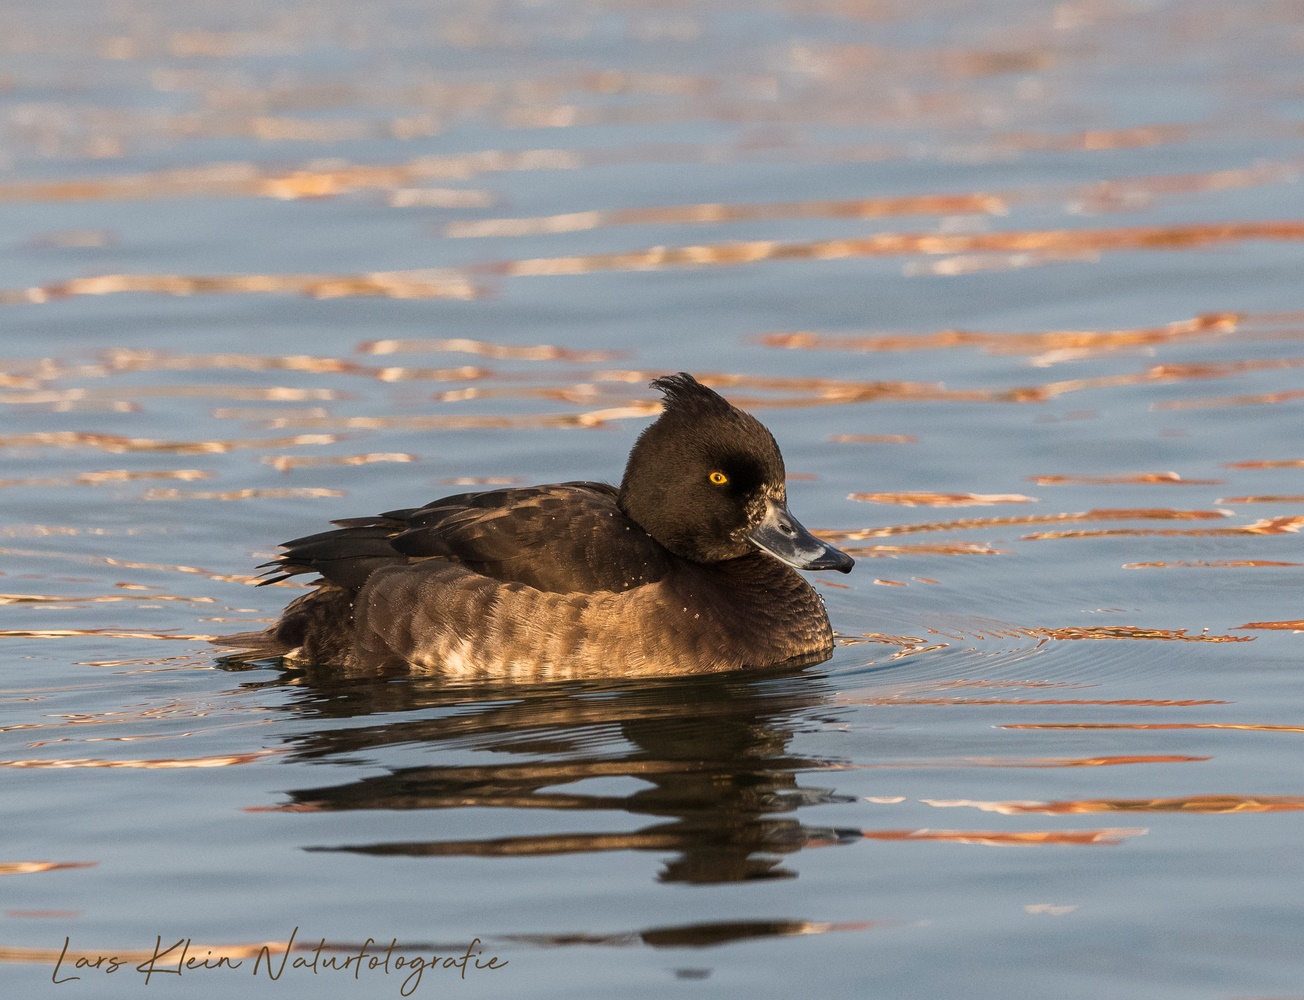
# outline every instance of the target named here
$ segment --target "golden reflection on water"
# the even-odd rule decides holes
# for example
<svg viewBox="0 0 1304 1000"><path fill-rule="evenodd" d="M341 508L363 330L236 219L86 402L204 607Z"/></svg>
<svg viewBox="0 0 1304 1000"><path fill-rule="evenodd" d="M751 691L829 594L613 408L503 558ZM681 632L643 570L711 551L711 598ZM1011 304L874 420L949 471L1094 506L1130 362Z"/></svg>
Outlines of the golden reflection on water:
<svg viewBox="0 0 1304 1000"><path fill-rule="evenodd" d="M222 574L198 567L181 564L149 563L74 552L48 551L0 547L0 555L18 556L58 561L67 561L89 565L101 565L132 569L151 570L200 576L218 582L235 582L256 585L262 581L257 574ZM81 533L76 529L52 530L43 526L34 526L33 534L39 536L50 535L76 535ZM296 586L289 582L281 582L274 586ZM118 582L115 586L128 587L133 585ZM157 638L169 637L160 633ZM67 634L81 634L75 630ZM92 632L85 634L101 634Z"/></svg>
<svg viewBox="0 0 1304 1000"><path fill-rule="evenodd" d="M1252 495L1219 499L1215 502L1227 504L1278 503L1304 503L1304 495L1295 494L1287 495Z"/></svg>
<svg viewBox="0 0 1304 1000"><path fill-rule="evenodd" d="M1265 560L1231 560L1184 560L1124 563L1121 568L1126 569L1155 568L1248 568L1271 567L1290 567L1304 565L1296 562Z"/></svg>
<svg viewBox="0 0 1304 1000"><path fill-rule="evenodd" d="M152 452L182 455L220 454L239 449L331 444L340 440L339 436L328 434L303 434L271 439L243 439L184 441L169 441L92 432L56 431L6 435L0 435L0 448L54 447L59 448L91 448L115 454L134 452Z"/></svg>
<svg viewBox="0 0 1304 1000"><path fill-rule="evenodd" d="M1007 724L999 727L1005 729L1073 729L1096 730L1171 730L1206 729L1304 733L1304 726L1246 723L1191 723L1037 723Z"/></svg>
<svg viewBox="0 0 1304 1000"><path fill-rule="evenodd" d="M373 355L420 352L467 353L501 360L548 361L564 361L578 363L603 363L619 359L630 352L622 350L583 351L548 345L514 345L494 344L467 338L423 338L417 339L368 341L359 344L356 349L359 353Z"/></svg>
<svg viewBox="0 0 1304 1000"><path fill-rule="evenodd" d="M1087 529L1058 532L1041 532L1022 536L1022 540L1036 540L1111 537L1212 537L1265 536L1298 533L1304 522L1304 516L1282 516L1282 517L1262 519L1248 525L1212 528L1176 529L1148 529L1131 528Z"/></svg>
<svg viewBox="0 0 1304 1000"><path fill-rule="evenodd" d="M1225 468L1238 469L1266 469L1299 468L1304 467L1304 459L1290 459L1286 460L1253 460L1230 462L1223 463Z"/></svg>
<svg viewBox="0 0 1304 1000"><path fill-rule="evenodd" d="M1296 620L1287 620L1283 621L1274 621L1252 622L1238 627L1246 629L1273 630L1292 631L1304 631L1304 621Z"/></svg>
<svg viewBox="0 0 1304 1000"><path fill-rule="evenodd" d="M1075 330L1034 333L946 330L931 334L858 336L817 334L812 332L770 333L758 338L764 346L791 349L884 352L912 352L976 347L992 354L1033 355L1033 364L1043 366L1060 361L1081 359L1095 354L1152 347L1189 340L1208 340L1236 333L1243 317L1236 313L1210 313L1160 326L1121 330Z"/></svg>
<svg viewBox="0 0 1304 1000"><path fill-rule="evenodd" d="M20 769L72 769L91 768L164 769L182 769L222 767L252 763L284 752L276 749L266 749L244 753L187 758L132 759L80 758L52 759L27 758L23 759L0 760L0 767Z"/></svg>
<svg viewBox="0 0 1304 1000"><path fill-rule="evenodd" d="M260 462L270 465L278 471L288 473L300 468L337 465L344 466L353 466L377 463L410 463L417 460L417 456L409 453L381 452L342 456L302 456L284 455L262 456ZM315 495L344 495L341 493L312 494Z"/></svg>
<svg viewBox="0 0 1304 1000"><path fill-rule="evenodd" d="M987 544L979 542L954 542L952 543L922 543L891 545L853 546L840 546L849 554L856 557L887 558L905 555L993 555L1010 554L1012 550L995 548Z"/></svg>
<svg viewBox="0 0 1304 1000"><path fill-rule="evenodd" d="M1140 520L1204 520L1221 519L1230 515L1226 511L1178 510L1166 508L1120 509L1107 508L1081 512L987 518L976 518L860 529L822 529L815 532L819 537L834 541L856 541L879 537L888 537L904 534L1037 524Z"/></svg>
<svg viewBox="0 0 1304 1000"><path fill-rule="evenodd" d="M449 223L443 232L450 237L505 237L582 231L609 226L708 223L811 218L872 218L902 215L1006 214L1008 204L1001 198L984 194L904 197L832 201L828 200L746 205L713 203L681 206L590 211L532 218L494 219Z"/></svg>
<svg viewBox="0 0 1304 1000"><path fill-rule="evenodd" d="M1160 401L1151 404L1151 408L1156 411L1186 410L1246 406L1272 405L1295 401L1304 398L1304 390L1287 390L1277 392L1254 394L1244 394L1197 399ZM1282 367L1289 366L1283 362Z"/></svg>
<svg viewBox="0 0 1304 1000"><path fill-rule="evenodd" d="M256 401L337 400L351 398L348 394L338 390L319 388L259 387L228 385L224 386L136 386L126 390L117 388L84 388L61 390L43 390L0 394L0 404L18 405L35 404L51 404L112 398L127 394L141 398L212 398Z"/></svg>
<svg viewBox="0 0 1304 1000"><path fill-rule="evenodd" d="M154 200L170 198L261 197L283 200L335 196L368 189L398 191L433 180L464 180L485 173L520 170L575 169L584 165L584 154L574 150L490 150L458 156L431 156L391 165L343 164L332 169L270 170L248 162L231 162L167 171L53 181L20 181L0 184L0 202L32 202ZM481 207L492 198L487 192L459 189L456 195L441 195L445 201L461 200L470 207Z"/></svg>
<svg viewBox="0 0 1304 1000"><path fill-rule="evenodd" d="M997 705L1002 706L1083 706L1088 705L1134 707L1192 707L1227 704L1224 700L1213 699L1036 699L936 697L929 698L917 697L885 696L872 698L847 697L839 700L849 704L863 704L883 706L900 705L925 706ZM1230 641L1246 641L1243 639L1233 639Z"/></svg>
<svg viewBox="0 0 1304 1000"><path fill-rule="evenodd" d="M1304 810L1304 795L1255 795L1209 794L1170 798L1075 800L1048 802L988 802L961 800L921 800L926 804L938 807L969 807L1009 815L1049 815L1112 812L1165 812L1207 814L1254 813Z"/></svg>
<svg viewBox="0 0 1304 1000"><path fill-rule="evenodd" d="M651 248L626 252L506 261L475 266L475 273L510 278L747 265L766 261L831 260L864 257L993 254L992 266L1024 266L1067 260L1093 260L1102 253L1130 251L1173 251L1256 241L1299 241L1304 238L1304 222L1267 221L1083 230L1011 231L964 235L920 233L885 233L870 237L788 242L772 240ZM205 294L292 293L314 298L371 297L406 299L474 299L484 294L469 272L444 268L349 274L234 274L230 275L108 274L17 289L0 289L0 305L40 304L78 296L94 296L129 292L173 296Z"/></svg>
<svg viewBox="0 0 1304 1000"><path fill-rule="evenodd" d="M480 296L480 290L465 276L446 270L414 270L357 274L247 274L219 275L113 274L82 278L22 289L0 289L0 305L41 304L79 296L96 296L123 293L145 293L168 296L187 296L203 294L297 294L312 298L371 297L406 299L471 299Z"/></svg>
<svg viewBox="0 0 1304 1000"><path fill-rule="evenodd" d="M875 444L879 443L892 444L919 444L919 437L914 435L894 434L836 434L829 437L830 443L851 444Z"/></svg>
<svg viewBox="0 0 1304 1000"><path fill-rule="evenodd" d="M60 862L38 861L6 862L0 861L0 876L20 874L27 874L95 867L99 862Z"/></svg>
<svg viewBox="0 0 1304 1000"><path fill-rule="evenodd" d="M33 594L8 594L0 593L0 605L23 604L49 604L70 605L93 603L116 603L125 602L142 603L165 602L214 603L216 599L209 596L182 596L151 592L135 596L117 595L72 596Z"/></svg>
<svg viewBox="0 0 1304 1000"><path fill-rule="evenodd" d="M1145 835L1149 830L1142 828L1107 828L1094 830L1010 831L978 831L922 829L862 831L865 839L883 841L927 841L998 847L1119 845L1129 838Z"/></svg>
<svg viewBox="0 0 1304 1000"><path fill-rule="evenodd" d="M1101 767L1143 764L1200 763L1214 759L1207 756L1175 755L1117 755L1084 758L1005 760L976 761L976 766L1047 768L1070 767Z"/></svg>
<svg viewBox="0 0 1304 1000"><path fill-rule="evenodd" d="M343 374L366 373L370 369L360 363L341 358L300 355L264 355L233 353L197 354L138 348L112 347L99 352L100 365L66 368L55 359L43 359L38 372L43 379L52 379L69 375L100 376L115 372L171 371L203 371L211 369L230 369L248 371L284 370L320 374Z"/></svg>
<svg viewBox="0 0 1304 1000"><path fill-rule="evenodd" d="M939 507L984 506L1012 503L1032 503L1037 502L1036 498L1017 494L932 493L928 492L897 492L893 493L850 493L847 499L911 507L920 506Z"/></svg>
<svg viewBox="0 0 1304 1000"><path fill-rule="evenodd" d="M1200 642L1243 642L1252 641L1252 637L1224 635L1213 635L1205 633L1189 635L1186 629L1157 629L1122 626L1110 627L1079 627L1032 630L1038 633L1057 640L1097 639L1129 639Z"/></svg>
<svg viewBox="0 0 1304 1000"><path fill-rule="evenodd" d="M247 488L224 491L204 491L172 489L149 489L140 498L149 501L172 500L215 500L228 501L237 500L336 497L347 496L346 491L320 487L288 487L284 488Z"/></svg>
<svg viewBox="0 0 1304 1000"><path fill-rule="evenodd" d="M1304 222L1269 220L1265 221L1108 228L1011 231L963 235L926 233L884 233L869 237L795 241L764 240L672 247L655 247L632 251L507 261L485 268L487 272L509 277L575 275L611 271L644 271L671 268L727 267L779 260L834 260L861 257L879 257L1016 251L1052 255L1138 251L1167 251L1204 248L1253 241L1299 241L1304 239Z"/></svg>
<svg viewBox="0 0 1304 1000"><path fill-rule="evenodd" d="M1132 473L1112 475L1078 475L1064 474L1027 476L1028 480L1040 485L1143 485L1164 484L1194 486L1223 485L1227 480L1217 479L1187 479L1175 472L1160 472L1156 473ZM1232 501L1218 500L1217 503L1227 503Z"/></svg>
<svg viewBox="0 0 1304 1000"><path fill-rule="evenodd" d="M140 639L182 641L207 641L217 637L210 634L189 634L159 631L155 632L139 630L135 631L107 628L94 629L8 629L0 630L0 638L23 638L54 639L87 636L107 638Z"/></svg>
<svg viewBox="0 0 1304 1000"><path fill-rule="evenodd" d="M1027 650L1040 649L1050 641L1111 640L1214 643L1252 643L1255 637L1210 633L1207 629L1193 634L1187 628L1165 629L1134 626L1080 626L1055 628L1022 626L1005 623L967 623L958 627L935 625L923 630L929 637L866 632L856 636L835 632L835 642L840 648L871 644L899 647L888 660L949 648L953 642L939 641L941 637L960 644L995 639L1030 639ZM1084 705L1089 704L1166 707L1183 707L1228 703L1219 699L1045 699L967 698L934 695L926 697L896 693L866 696L842 695L835 700L851 704L884 705L902 704L921 705ZM1056 682L957 680L934 686L947 687L1008 687L1031 688L1064 686ZM1238 628L1288 628L1299 623L1284 622L1242 626ZM896 581L877 580L873 582L899 586L907 585Z"/></svg>
<svg viewBox="0 0 1304 1000"><path fill-rule="evenodd" d="M171 479L189 481L211 478L213 473L207 471L190 469L170 470L144 470L136 471L120 470L97 470L64 477L28 477L0 479L0 488L31 487L97 486L106 484L142 480Z"/></svg>

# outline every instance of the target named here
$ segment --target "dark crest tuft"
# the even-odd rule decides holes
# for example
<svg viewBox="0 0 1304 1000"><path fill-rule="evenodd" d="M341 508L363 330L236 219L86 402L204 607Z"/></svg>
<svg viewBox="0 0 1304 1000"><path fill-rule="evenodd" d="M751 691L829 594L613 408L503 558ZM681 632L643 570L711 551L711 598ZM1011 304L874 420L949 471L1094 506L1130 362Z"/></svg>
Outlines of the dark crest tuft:
<svg viewBox="0 0 1304 1000"><path fill-rule="evenodd" d="M732 410L731 405L720 395L700 383L691 375L685 372L658 378L651 382L650 386L662 392L666 398L666 408L695 408L725 412Z"/></svg>

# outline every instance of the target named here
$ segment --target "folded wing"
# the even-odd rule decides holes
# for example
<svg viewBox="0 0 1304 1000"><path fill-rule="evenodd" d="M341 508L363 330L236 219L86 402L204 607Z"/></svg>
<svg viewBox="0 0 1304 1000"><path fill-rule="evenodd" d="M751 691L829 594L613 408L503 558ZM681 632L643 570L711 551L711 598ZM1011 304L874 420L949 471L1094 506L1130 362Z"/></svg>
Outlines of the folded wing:
<svg viewBox="0 0 1304 1000"><path fill-rule="evenodd" d="M671 567L665 550L619 509L616 489L603 484L574 482L555 485L504 489L450 496L418 508L391 511L374 517L334 521L338 528L283 543L284 552L270 564L265 584L303 573L316 573L345 590L358 591L376 569L432 559L456 562L488 577L557 593L605 590L619 592L661 579Z"/></svg>

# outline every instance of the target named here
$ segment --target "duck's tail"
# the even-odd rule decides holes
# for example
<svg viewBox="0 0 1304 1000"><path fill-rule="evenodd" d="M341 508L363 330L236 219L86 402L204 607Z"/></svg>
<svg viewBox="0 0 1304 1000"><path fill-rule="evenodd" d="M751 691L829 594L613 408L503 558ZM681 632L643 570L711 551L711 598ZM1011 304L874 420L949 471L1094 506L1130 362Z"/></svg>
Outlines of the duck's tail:
<svg viewBox="0 0 1304 1000"><path fill-rule="evenodd" d="M277 624L265 631L240 633L213 640L215 645L241 651L233 657L242 660L267 658L288 658L324 663L344 663L353 642L353 599L373 572L382 567L407 563L408 557L391 546L391 540L407 528L402 518L411 511L397 511L377 516L333 521L337 528L281 543L282 552L273 560L260 566L264 572L260 587L303 574L320 574L315 589L288 604Z"/></svg>
<svg viewBox="0 0 1304 1000"><path fill-rule="evenodd" d="M211 644L225 650L221 655L224 661L238 662L281 658L292 652L292 648L276 638L275 629L256 632L248 632L216 637L209 640Z"/></svg>
<svg viewBox="0 0 1304 1000"><path fill-rule="evenodd" d="M277 623L266 631L239 633L213 639L211 643L226 649L239 650L238 659L257 659L292 657L313 662L344 663L353 640L353 593L323 581L320 587L297 598L288 605Z"/></svg>
<svg viewBox="0 0 1304 1000"><path fill-rule="evenodd" d="M259 585L268 585L298 574L318 573L333 585L355 592L363 586L371 573L384 566L404 563L408 558L391 546L391 540L407 528L402 522L384 514L378 517L346 519L334 521L335 529L295 539L281 544L282 551L274 560L261 565L266 577Z"/></svg>

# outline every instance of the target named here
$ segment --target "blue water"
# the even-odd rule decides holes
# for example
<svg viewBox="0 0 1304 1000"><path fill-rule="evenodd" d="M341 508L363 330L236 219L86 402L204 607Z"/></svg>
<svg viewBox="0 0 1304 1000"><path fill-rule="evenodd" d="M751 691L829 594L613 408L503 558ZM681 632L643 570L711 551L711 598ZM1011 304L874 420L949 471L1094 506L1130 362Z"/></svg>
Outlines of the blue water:
<svg viewBox="0 0 1304 1000"><path fill-rule="evenodd" d="M1301 991L1301 606L1304 201L1300 187L1299 13L1277 3L647 5L186 5L11 4L0 15L0 790L0 980L21 996L740 996L1283 998ZM817 578L841 644L828 664L775 676L462 688L427 679L363 682L217 661L204 637L261 627L300 591L251 586L278 541L485 482L617 481L661 372L691 370L766 421L785 451L794 513L859 556L851 577Z"/></svg>

